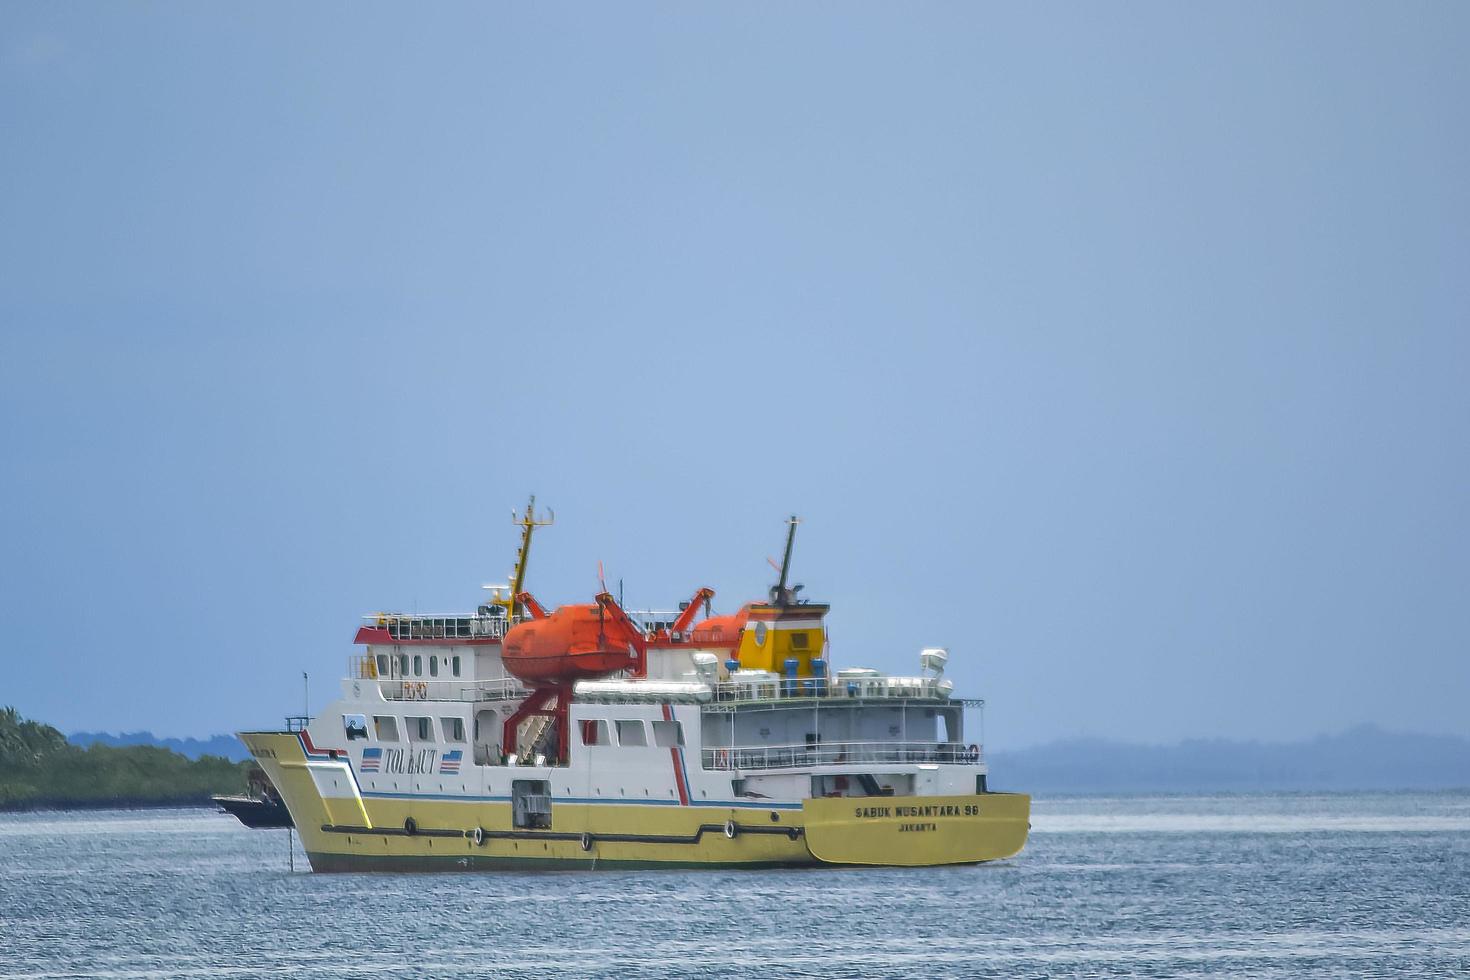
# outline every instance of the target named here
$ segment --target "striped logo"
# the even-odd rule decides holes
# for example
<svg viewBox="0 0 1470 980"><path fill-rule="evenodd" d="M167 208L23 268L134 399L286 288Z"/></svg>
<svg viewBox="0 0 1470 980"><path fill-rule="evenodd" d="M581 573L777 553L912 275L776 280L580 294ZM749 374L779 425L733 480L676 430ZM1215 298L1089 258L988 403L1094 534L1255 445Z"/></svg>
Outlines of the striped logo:
<svg viewBox="0 0 1470 980"><path fill-rule="evenodd" d="M439 770L441 774L453 775L459 774L462 757L462 750L455 750L444 753L442 757Z"/></svg>
<svg viewBox="0 0 1470 980"><path fill-rule="evenodd" d="M378 747L370 747L363 750L360 770L364 773L377 773L381 770L382 749Z"/></svg>

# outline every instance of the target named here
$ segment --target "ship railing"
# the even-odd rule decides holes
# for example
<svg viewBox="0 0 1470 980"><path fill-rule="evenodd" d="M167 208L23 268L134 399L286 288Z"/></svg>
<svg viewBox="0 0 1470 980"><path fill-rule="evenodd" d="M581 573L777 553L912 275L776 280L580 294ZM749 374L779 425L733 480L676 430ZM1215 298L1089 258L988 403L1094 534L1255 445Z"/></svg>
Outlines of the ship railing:
<svg viewBox="0 0 1470 980"><path fill-rule="evenodd" d="M928 764L973 764L983 757L982 746L951 742L913 742L858 741L854 742L824 742L811 745L744 746L706 747L702 749L702 765L707 770L763 770L835 765L867 765L875 763Z"/></svg>
<svg viewBox="0 0 1470 980"><path fill-rule="evenodd" d="M457 677L439 680L401 674L397 656L357 654L349 657L348 678L377 683L384 698L392 700L461 701L485 701L522 699L529 691L514 678L487 679L476 682ZM387 661L389 670L385 673L379 669L379 657Z"/></svg>
<svg viewBox="0 0 1470 980"><path fill-rule="evenodd" d="M444 681L404 679L395 679L378 680L379 687L385 699L396 701L439 701L468 702L514 700L522 699L530 692L514 678L494 679L468 683L462 680L448 680Z"/></svg>
<svg viewBox="0 0 1470 980"><path fill-rule="evenodd" d="M513 678L503 678L476 682L471 687L471 696L461 700L485 701L504 700L521 700L529 694L529 689Z"/></svg>
<svg viewBox="0 0 1470 980"><path fill-rule="evenodd" d="M662 645L677 645L696 648L707 647L733 647L738 634L727 632L721 628L709 629L687 629L675 632L672 628L682 613L678 611L644 610L628 610L628 615L641 628L646 640L657 641Z"/></svg>
<svg viewBox="0 0 1470 980"><path fill-rule="evenodd" d="M795 698L821 698L844 699L873 698L921 699L925 698L950 700L953 685L935 677L866 676L851 678L789 678L772 675L734 679L713 684L713 701L768 701Z"/></svg>
<svg viewBox="0 0 1470 980"><path fill-rule="evenodd" d="M392 640L442 640L449 641L502 637L508 628L521 620L519 616L509 619L502 615L461 615L377 613L361 617L365 625L386 630Z"/></svg>
<svg viewBox="0 0 1470 980"><path fill-rule="evenodd" d="M644 630L645 635L651 638L662 630L668 630L677 619L680 613L674 610L658 610L648 609L638 610L630 609L625 611L626 615Z"/></svg>

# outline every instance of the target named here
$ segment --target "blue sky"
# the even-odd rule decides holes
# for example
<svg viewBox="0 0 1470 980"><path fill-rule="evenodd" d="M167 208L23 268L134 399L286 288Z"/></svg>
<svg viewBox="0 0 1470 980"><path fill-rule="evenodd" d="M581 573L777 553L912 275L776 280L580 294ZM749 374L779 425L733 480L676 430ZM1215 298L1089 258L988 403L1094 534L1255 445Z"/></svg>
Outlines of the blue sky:
<svg viewBox="0 0 1470 980"><path fill-rule="evenodd" d="M987 740L1015 747L1083 733L1154 742L1193 736L1297 738L1362 722L1470 735L1470 446L1469 9L1462 4L691 5L15 4L0 6L0 612L6 625L0 700L67 729L147 728L181 736L272 724L300 707L300 671L311 671L318 706L343 673L360 613L468 609L512 561L510 511L532 491L559 516L533 554L530 584L548 602L589 599L600 559L634 605L669 605L707 583L724 610L764 591L786 513L801 513L795 577L830 602L835 659L910 673L920 646L947 644L959 686L988 699Z"/></svg>

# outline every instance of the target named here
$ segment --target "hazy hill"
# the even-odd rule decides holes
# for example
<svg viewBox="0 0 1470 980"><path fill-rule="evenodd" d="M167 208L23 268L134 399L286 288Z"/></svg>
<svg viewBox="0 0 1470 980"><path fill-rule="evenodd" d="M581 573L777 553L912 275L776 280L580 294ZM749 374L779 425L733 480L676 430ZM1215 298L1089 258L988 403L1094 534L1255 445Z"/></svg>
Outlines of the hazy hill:
<svg viewBox="0 0 1470 980"><path fill-rule="evenodd" d="M116 735L104 732L84 732L74 732L67 738L72 744L84 747L99 744L114 747L139 746L152 746L165 748L191 759L198 759L205 755L221 757L237 762L249 759L249 754L242 742L236 736L220 734L205 739L189 738L158 737L147 731L124 732Z"/></svg>
<svg viewBox="0 0 1470 980"><path fill-rule="evenodd" d="M1220 740L1189 740L1169 746L1146 746L1095 739L1067 740L1033 748L990 753L991 788L1043 793L1062 793L1367 790L1470 788L1470 739L1385 732L1369 724L1338 734L1290 743Z"/></svg>

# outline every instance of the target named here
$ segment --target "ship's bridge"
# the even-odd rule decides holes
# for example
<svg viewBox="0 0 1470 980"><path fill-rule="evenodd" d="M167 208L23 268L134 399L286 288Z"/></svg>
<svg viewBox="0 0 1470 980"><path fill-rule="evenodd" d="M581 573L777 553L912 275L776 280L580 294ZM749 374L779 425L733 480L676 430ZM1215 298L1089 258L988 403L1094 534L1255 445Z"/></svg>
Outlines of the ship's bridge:
<svg viewBox="0 0 1470 980"><path fill-rule="evenodd" d="M526 696L529 690L507 672L500 654L503 635L525 617L508 615L502 606L487 603L470 615L381 613L365 615L354 641L366 650L349 658L347 681L350 696L361 697L371 692L384 700L473 702L519 700Z"/></svg>
<svg viewBox="0 0 1470 980"><path fill-rule="evenodd" d="M529 690L512 676L483 678L468 676L463 656L401 652L397 653L380 652L353 656L349 660L348 683L358 685L354 695L361 697L363 682L375 683L384 700L473 702L523 699Z"/></svg>
<svg viewBox="0 0 1470 980"><path fill-rule="evenodd" d="M358 644L403 643L437 644L452 643L492 643L500 641L511 626L520 621L522 617L507 617L502 607L486 605L472 615L380 613L366 615L354 641Z"/></svg>

